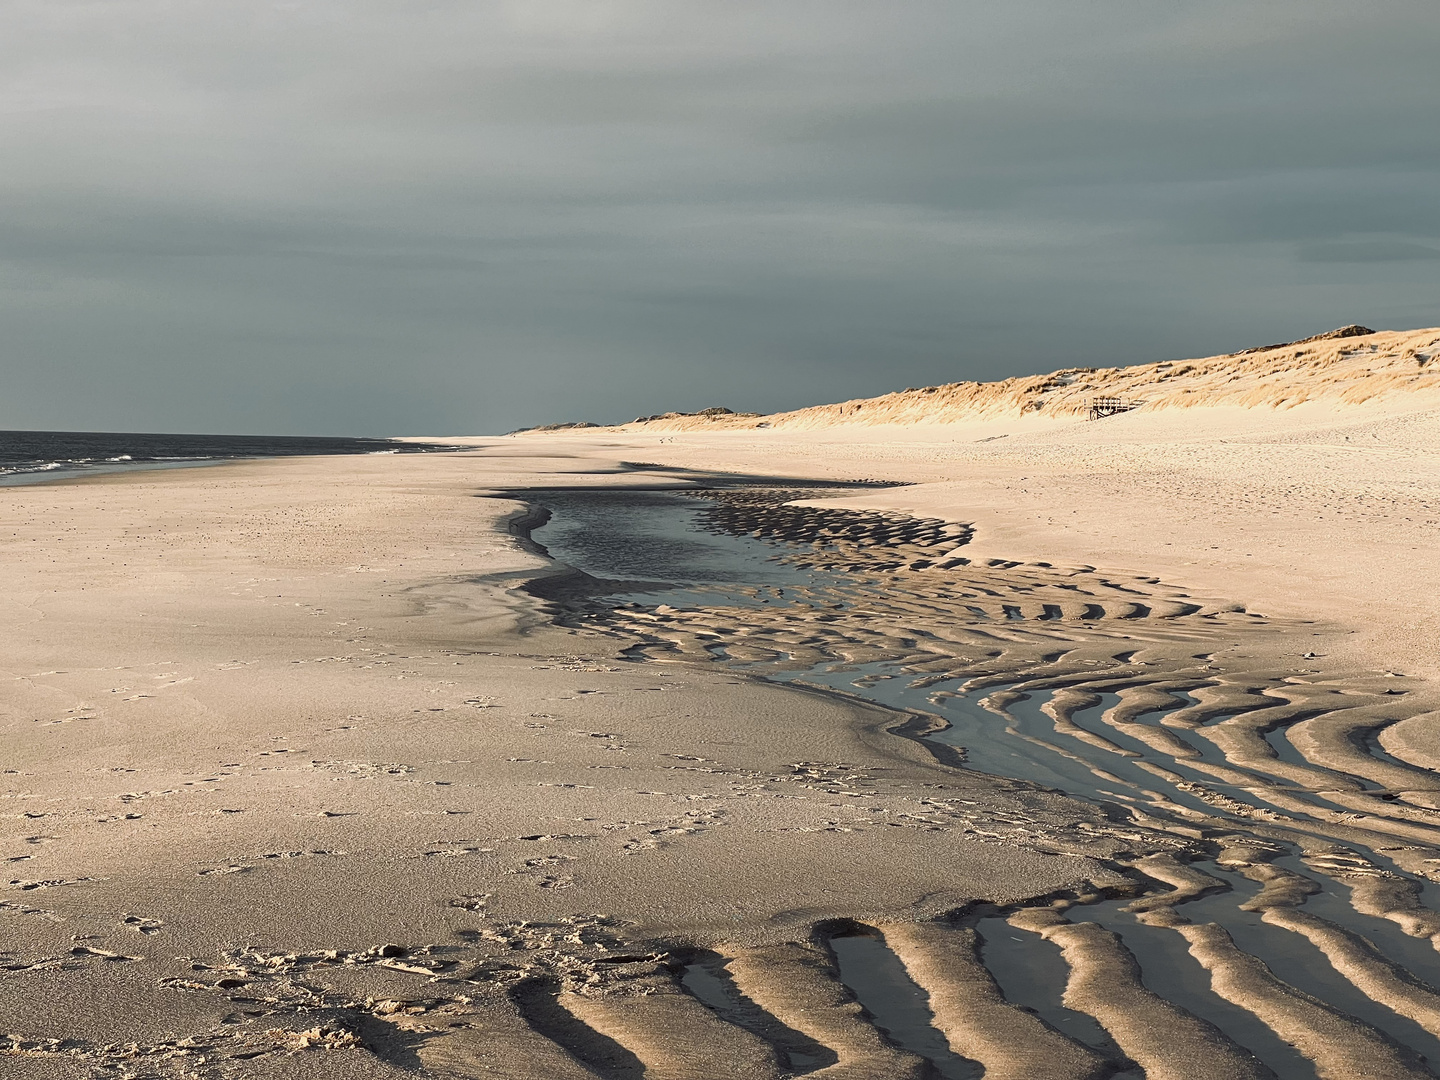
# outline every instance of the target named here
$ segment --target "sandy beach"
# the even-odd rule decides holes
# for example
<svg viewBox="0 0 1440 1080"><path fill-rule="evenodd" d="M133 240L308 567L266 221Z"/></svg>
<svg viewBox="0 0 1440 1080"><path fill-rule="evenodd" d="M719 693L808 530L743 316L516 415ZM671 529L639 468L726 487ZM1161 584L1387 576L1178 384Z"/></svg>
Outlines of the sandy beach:
<svg viewBox="0 0 1440 1080"><path fill-rule="evenodd" d="M1386 373L1426 367L1440 330L1320 343L1373 368L1305 401L1274 401L1275 377L1227 360L1251 396L1161 401L1092 422L1062 399L1041 410L990 403L914 416L686 419L475 439L464 453L282 459L1 489L0 624L3 628L0 939L0 1060L13 1076L483 1077L1393 1077L1431 1076L1440 1042L1439 913L1430 883L1440 881L1440 390ZM778 563L776 582L677 600L597 585L602 569L552 557L566 542L588 552L617 492L671 492L626 514L687 527ZM566 511L543 493L577 489L599 501ZM1156 374L1105 383L1138 400ZM1020 753L1056 762L1028 775Z"/></svg>

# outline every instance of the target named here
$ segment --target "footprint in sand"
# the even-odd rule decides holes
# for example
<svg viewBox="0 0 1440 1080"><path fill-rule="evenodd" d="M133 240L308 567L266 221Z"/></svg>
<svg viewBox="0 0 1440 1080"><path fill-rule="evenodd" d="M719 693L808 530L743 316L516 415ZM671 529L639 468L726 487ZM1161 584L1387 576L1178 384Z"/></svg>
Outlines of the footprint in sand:
<svg viewBox="0 0 1440 1080"><path fill-rule="evenodd" d="M123 963L140 961L145 958L115 952L94 946L90 946L76 943L70 950L71 954L75 956L90 956L106 961Z"/></svg>
<svg viewBox="0 0 1440 1080"><path fill-rule="evenodd" d="M24 891L32 891L67 886L96 880L88 877L73 879L46 879L34 880L12 879L7 883L12 887Z"/></svg>

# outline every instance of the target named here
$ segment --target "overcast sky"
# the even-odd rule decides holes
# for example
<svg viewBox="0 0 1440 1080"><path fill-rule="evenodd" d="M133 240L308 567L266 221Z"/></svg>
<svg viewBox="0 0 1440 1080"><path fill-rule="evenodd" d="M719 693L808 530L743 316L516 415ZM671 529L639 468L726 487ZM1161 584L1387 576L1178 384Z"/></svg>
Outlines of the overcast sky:
<svg viewBox="0 0 1440 1080"><path fill-rule="evenodd" d="M1308 335L1351 321L1386 329L1440 325L1440 6L1432 0L933 2L602 0L296 0L0 0L0 427L336 434L489 433L560 419L618 420L649 412L714 406L763 412L941 382L1200 355Z"/></svg>

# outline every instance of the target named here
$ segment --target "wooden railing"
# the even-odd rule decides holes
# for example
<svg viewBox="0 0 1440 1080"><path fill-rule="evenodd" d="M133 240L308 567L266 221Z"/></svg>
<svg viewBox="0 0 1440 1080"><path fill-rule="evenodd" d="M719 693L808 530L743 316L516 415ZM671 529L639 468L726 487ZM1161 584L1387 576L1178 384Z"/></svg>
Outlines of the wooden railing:
<svg viewBox="0 0 1440 1080"><path fill-rule="evenodd" d="M1095 420L1132 410L1141 406L1144 402L1116 397L1094 397L1089 400L1088 419Z"/></svg>

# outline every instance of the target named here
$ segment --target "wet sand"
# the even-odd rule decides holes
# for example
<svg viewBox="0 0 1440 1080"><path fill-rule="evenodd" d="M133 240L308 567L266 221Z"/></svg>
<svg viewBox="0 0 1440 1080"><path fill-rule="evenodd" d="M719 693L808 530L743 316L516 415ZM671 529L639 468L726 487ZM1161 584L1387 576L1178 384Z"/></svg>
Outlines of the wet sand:
<svg viewBox="0 0 1440 1080"><path fill-rule="evenodd" d="M4 748L3 1024L20 1075L84 1075L137 1060L161 1074L254 1075L290 1067L310 1075L389 1075L455 1056L450 1074L535 1076L554 1058L580 1076L618 1039L599 993L575 1020L565 1000L612 986L679 1013L656 1021L658 1033L696 1009L673 959L698 949L801 949L796 962L843 998L813 928L832 919L933 918L977 898L1004 903L1047 892L1122 883L1096 809L947 768L916 743L886 734L894 714L707 670L624 663L612 636L553 627L520 583L552 569L523 539L524 504L475 495L501 486L645 482L647 477L595 456L480 455L295 459L6 490ZM1024 844L973 834L966 823L999 814L1034 831ZM969 806L941 827L925 821L924 802L939 795Z"/></svg>
<svg viewBox="0 0 1440 1080"><path fill-rule="evenodd" d="M3 491L4 761L1 1013L15 1075L580 1076L1189 1076L1196 1060L1213 1076L1423 1076L1423 1040L1440 1036L1430 966L1396 953L1432 947L1440 920L1425 885L1440 865L1433 685L1423 637L1435 619L1432 559L1396 568L1395 552L1433 549L1427 413L1397 422L1350 412L1319 424L1293 413L1239 448L1215 431L1189 445L1143 414L1088 428L886 435L610 432L484 440L472 455L284 460ZM595 580L632 575L624 560L575 570L547 558L542 495L558 488L716 487L700 527L745 545L776 575L647 594ZM1286 479L1277 445L1295 447L1306 473L1323 464L1333 521L1317 537L1303 491L1277 523L1254 500ZM1386 439L1390 504L1376 503L1342 441L1377 424ZM857 492L735 483L722 473L917 482Z"/></svg>

